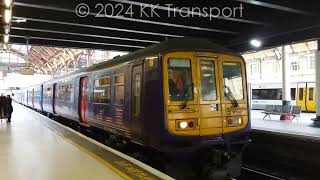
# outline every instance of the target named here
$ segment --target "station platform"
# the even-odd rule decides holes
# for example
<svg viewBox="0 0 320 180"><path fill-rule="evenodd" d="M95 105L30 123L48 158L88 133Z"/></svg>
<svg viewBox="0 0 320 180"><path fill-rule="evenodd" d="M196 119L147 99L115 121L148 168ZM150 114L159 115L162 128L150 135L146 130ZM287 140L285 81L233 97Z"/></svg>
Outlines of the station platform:
<svg viewBox="0 0 320 180"><path fill-rule="evenodd" d="M0 124L0 179L15 180L24 180L28 179L37 180L54 180L59 179L76 180L129 179L172 179L172 178L122 153L108 147L85 136L67 127L61 125L48 118L29 109L17 103L13 103L12 123L8 124L4 119Z"/></svg>
<svg viewBox="0 0 320 180"><path fill-rule="evenodd" d="M310 139L315 140L320 140L320 128L312 127L309 125L313 122L311 119L316 117L315 113L303 113L302 112L301 117L296 118L292 121L281 121L279 115L271 115L271 119L266 118L264 119L263 120L264 114L260 113L263 111L256 110L252 110L251 113L251 121L252 129L258 131L264 131L276 133L280 134L293 136Z"/></svg>

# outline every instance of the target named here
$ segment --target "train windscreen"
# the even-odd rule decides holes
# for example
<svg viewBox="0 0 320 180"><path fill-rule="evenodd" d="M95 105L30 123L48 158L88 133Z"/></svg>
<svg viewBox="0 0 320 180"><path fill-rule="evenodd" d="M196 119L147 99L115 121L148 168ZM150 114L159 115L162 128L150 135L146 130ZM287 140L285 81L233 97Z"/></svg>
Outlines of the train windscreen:
<svg viewBox="0 0 320 180"><path fill-rule="evenodd" d="M201 90L202 100L205 101L212 101L217 100L217 96L216 87L214 61L208 60L201 60L200 63L200 70L201 86Z"/></svg>
<svg viewBox="0 0 320 180"><path fill-rule="evenodd" d="M233 100L229 98L233 97L237 100L240 100L244 99L243 90L243 80L241 70L241 64L236 62L224 62L223 65L223 74L225 89L225 99L226 99Z"/></svg>
<svg viewBox="0 0 320 180"><path fill-rule="evenodd" d="M169 59L169 64L168 68L169 76L169 92L170 100L173 101L178 101L193 100L192 81L192 75L191 60L189 59Z"/></svg>

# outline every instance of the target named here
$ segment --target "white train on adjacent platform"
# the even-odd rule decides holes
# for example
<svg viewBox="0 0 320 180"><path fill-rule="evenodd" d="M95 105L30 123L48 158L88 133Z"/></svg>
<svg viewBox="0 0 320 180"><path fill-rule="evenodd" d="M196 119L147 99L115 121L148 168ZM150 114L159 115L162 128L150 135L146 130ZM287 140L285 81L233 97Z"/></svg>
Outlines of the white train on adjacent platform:
<svg viewBox="0 0 320 180"><path fill-rule="evenodd" d="M260 84L249 84L249 89L251 109L264 109L266 105L282 105L282 83L262 83ZM316 109L315 104L316 99L315 82L299 82L290 84L291 90L291 105L295 105L302 106L302 110L306 112L315 112Z"/></svg>

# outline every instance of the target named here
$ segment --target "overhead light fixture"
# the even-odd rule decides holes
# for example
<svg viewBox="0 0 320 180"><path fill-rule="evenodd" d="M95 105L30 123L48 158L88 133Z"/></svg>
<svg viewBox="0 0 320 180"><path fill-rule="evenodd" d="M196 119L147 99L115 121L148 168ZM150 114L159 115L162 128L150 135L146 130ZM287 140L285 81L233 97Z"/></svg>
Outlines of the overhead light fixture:
<svg viewBox="0 0 320 180"><path fill-rule="evenodd" d="M4 0L4 5L8 8L11 6L12 2L12 0Z"/></svg>
<svg viewBox="0 0 320 180"><path fill-rule="evenodd" d="M5 35L4 36L4 43L8 43L9 41L9 35L7 34Z"/></svg>
<svg viewBox="0 0 320 180"><path fill-rule="evenodd" d="M27 19L25 18L21 18L23 19L19 19L13 20L13 22L22 23L28 22L27 21Z"/></svg>
<svg viewBox="0 0 320 180"><path fill-rule="evenodd" d="M261 47L262 43L260 40L256 39L252 39L250 42L251 45L257 48Z"/></svg>
<svg viewBox="0 0 320 180"><path fill-rule="evenodd" d="M12 15L12 11L9 9L5 9L4 14L4 21L7 25L8 24L11 22Z"/></svg>

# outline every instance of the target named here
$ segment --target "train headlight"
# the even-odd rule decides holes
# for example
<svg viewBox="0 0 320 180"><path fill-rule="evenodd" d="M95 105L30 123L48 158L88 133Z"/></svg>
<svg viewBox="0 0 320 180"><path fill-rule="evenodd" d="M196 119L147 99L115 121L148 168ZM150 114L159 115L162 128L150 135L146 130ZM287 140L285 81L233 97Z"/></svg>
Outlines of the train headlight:
<svg viewBox="0 0 320 180"><path fill-rule="evenodd" d="M227 120L227 126L237 126L242 125L243 121L242 117L228 117Z"/></svg>
<svg viewBox="0 0 320 180"><path fill-rule="evenodd" d="M188 127L188 123L184 121L183 121L179 123L179 127L182 129L184 129Z"/></svg>

